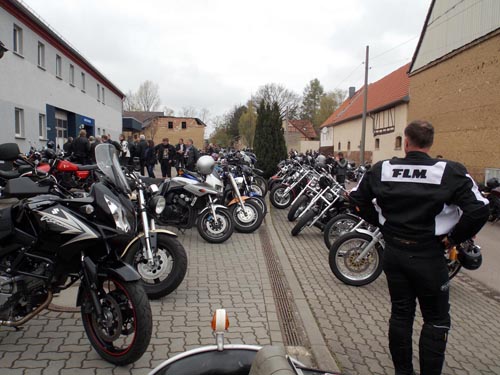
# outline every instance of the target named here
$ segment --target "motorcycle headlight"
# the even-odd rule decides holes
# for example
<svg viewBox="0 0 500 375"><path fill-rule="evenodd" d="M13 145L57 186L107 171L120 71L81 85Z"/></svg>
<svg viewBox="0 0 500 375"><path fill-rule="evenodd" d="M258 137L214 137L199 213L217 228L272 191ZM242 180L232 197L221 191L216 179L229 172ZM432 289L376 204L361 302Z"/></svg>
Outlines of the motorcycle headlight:
<svg viewBox="0 0 500 375"><path fill-rule="evenodd" d="M105 201L115 222L116 228L121 230L127 233L131 228L125 213L120 204L115 201L104 194Z"/></svg>
<svg viewBox="0 0 500 375"><path fill-rule="evenodd" d="M331 193L325 193L324 197L329 201L332 201L333 199L333 194Z"/></svg>
<svg viewBox="0 0 500 375"><path fill-rule="evenodd" d="M150 200L149 204L149 208L158 215L160 215L164 210L166 206L166 201L164 197L160 195L157 195Z"/></svg>

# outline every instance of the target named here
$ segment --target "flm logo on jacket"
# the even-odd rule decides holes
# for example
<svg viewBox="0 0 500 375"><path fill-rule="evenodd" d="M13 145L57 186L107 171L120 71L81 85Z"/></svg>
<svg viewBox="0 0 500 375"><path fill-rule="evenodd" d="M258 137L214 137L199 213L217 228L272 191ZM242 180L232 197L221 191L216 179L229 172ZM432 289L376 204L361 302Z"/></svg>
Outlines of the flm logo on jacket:
<svg viewBox="0 0 500 375"><path fill-rule="evenodd" d="M63 229L60 234L80 234L69 241L62 245L63 246L76 242L84 240L98 238L97 233L81 221L71 215L67 213L63 210L58 208L53 208L50 213L46 212L38 212L41 216L40 220L57 226Z"/></svg>
<svg viewBox="0 0 500 375"><path fill-rule="evenodd" d="M390 161L384 161L382 165L381 181L394 182L405 182L429 184L433 184L440 185L446 166L446 162L438 162L433 165L401 165L391 164Z"/></svg>

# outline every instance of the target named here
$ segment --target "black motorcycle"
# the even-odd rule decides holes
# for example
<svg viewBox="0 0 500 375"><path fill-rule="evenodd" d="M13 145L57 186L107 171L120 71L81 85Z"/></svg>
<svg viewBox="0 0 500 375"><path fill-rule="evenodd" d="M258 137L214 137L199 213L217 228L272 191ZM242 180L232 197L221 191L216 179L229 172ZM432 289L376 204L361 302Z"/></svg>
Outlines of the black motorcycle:
<svg viewBox="0 0 500 375"><path fill-rule="evenodd" d="M82 322L89 340L94 348L102 358L116 365L127 365L139 359L148 347L152 331L152 316L149 301L141 283L139 274L129 265L121 260L115 249L122 248L128 243L137 226L136 210L128 197L130 189L119 165L112 145L103 144L96 147L96 156L99 166L107 181L95 183L86 198L67 198L53 194L45 194L23 199L13 206L0 210L0 326L19 328L42 311L49 305L54 295L80 281L76 305L81 307ZM16 188L25 186L23 191L27 196L30 188L50 187L54 180L49 177L46 184L24 177L7 181L6 190L13 195ZM110 185L122 194L117 194L110 189Z"/></svg>

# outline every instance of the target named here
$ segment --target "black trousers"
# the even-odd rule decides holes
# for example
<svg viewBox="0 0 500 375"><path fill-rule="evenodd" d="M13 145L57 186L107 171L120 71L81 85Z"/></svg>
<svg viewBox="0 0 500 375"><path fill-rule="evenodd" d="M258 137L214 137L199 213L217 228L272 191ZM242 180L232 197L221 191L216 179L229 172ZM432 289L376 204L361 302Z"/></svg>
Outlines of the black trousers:
<svg viewBox="0 0 500 375"><path fill-rule="evenodd" d="M163 159L160 161L162 176L163 178L168 177L170 178L171 176L171 164L169 160L167 159Z"/></svg>
<svg viewBox="0 0 500 375"><path fill-rule="evenodd" d="M340 185L345 186L345 175L336 175L336 180Z"/></svg>
<svg viewBox="0 0 500 375"><path fill-rule="evenodd" d="M440 375L444 361L447 337L451 322L449 312L449 283L447 266L440 243L425 249L407 249L387 244L384 254L383 267L387 278L392 307L389 325L389 344L396 375L413 374L412 353L412 331L416 307L417 298L424 321L420 336L419 347L420 373L424 375Z"/></svg>

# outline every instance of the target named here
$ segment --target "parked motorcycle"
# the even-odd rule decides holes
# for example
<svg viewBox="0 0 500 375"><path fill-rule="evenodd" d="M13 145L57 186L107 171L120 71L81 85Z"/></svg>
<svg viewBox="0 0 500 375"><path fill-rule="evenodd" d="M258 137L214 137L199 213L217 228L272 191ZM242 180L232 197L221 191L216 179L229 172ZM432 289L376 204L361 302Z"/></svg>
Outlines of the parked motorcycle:
<svg viewBox="0 0 500 375"><path fill-rule="evenodd" d="M80 281L76 305L81 307L82 323L90 343L102 358L116 365L127 365L139 359L148 347L152 330L152 317L149 301L140 281L140 276L132 267L120 259L115 249L130 241L130 232L134 233L136 224L134 207L126 197L130 189L118 163L112 146L103 144L96 147L96 156L101 170L107 179L107 185L101 182L95 183L87 198L68 199L52 194L46 194L24 199L12 207L4 208L0 212L0 325L18 328L48 307L54 295ZM30 178L21 177L7 182L6 190L11 190L9 184L27 185L26 191L33 182ZM110 187L123 193L118 196Z"/></svg>
<svg viewBox="0 0 500 375"><path fill-rule="evenodd" d="M500 221L500 181L494 177L489 179L484 187L480 188L482 195L489 200L490 213L488 221L493 222Z"/></svg>

